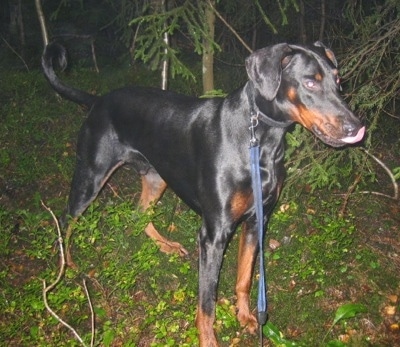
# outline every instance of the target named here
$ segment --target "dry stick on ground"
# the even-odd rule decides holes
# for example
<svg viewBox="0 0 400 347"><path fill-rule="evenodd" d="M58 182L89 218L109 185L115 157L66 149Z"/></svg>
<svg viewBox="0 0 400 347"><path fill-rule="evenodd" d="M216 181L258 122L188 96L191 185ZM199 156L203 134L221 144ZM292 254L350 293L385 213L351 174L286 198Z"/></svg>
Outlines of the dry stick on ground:
<svg viewBox="0 0 400 347"><path fill-rule="evenodd" d="M99 73L99 69L98 67L96 55L95 50L94 40L91 40L91 49L92 57L94 64L95 69L97 73Z"/></svg>
<svg viewBox="0 0 400 347"><path fill-rule="evenodd" d="M393 192L394 190L393 196L388 195L383 193L371 191L364 191L358 193L362 194L372 194L389 198L396 201L399 200L399 190L398 185L394 176L391 170L379 159L367 150L368 149L361 148L364 152L378 163L386 172L389 176L392 182L393 188Z"/></svg>
<svg viewBox="0 0 400 347"><path fill-rule="evenodd" d="M353 183L349 188L346 194L345 195L343 203L341 208L339 212L339 217L344 217L348 202L351 195L354 191L356 187L360 181L362 176L361 175L357 175L356 178Z"/></svg>
<svg viewBox="0 0 400 347"><path fill-rule="evenodd" d="M48 293L54 289L60 282L65 273L65 269L66 265L65 256L63 245L64 242L61 233L60 227L57 219L52 210L45 205L42 200L42 205L51 215L56 225L57 230L58 234L58 242L60 253L60 259L61 263L57 278L51 284L47 286L46 281L42 279L43 285L43 291L42 291L44 303L47 310L53 317L72 332L76 338L82 345L86 347L86 345L83 340L74 328L66 322L55 312L51 309L48 303L47 297ZM94 346L95 328L95 324L93 307L91 301L87 287L85 279L84 278L83 284L86 296L87 296L91 313L91 342L90 347Z"/></svg>
<svg viewBox="0 0 400 347"><path fill-rule="evenodd" d="M83 284L85 292L86 297L88 298L88 302L91 313L91 342L90 346L92 347L94 346L95 332L95 315L92 303L90 299L90 295L86 284L86 280L84 278L83 280Z"/></svg>
<svg viewBox="0 0 400 347"><path fill-rule="evenodd" d="M362 150L369 156L377 162L386 172L390 178L392 182L394 192L392 196L379 192L371 191L365 191L357 192L357 194L369 194L381 196L397 201L399 200L399 190L398 185L394 176L392 172L382 161L372 154L366 149L360 148ZM347 205L350 197L353 193L357 185L361 179L361 175L357 175L357 176L353 184L349 188L344 198L344 201L340 210L339 215L344 216Z"/></svg>

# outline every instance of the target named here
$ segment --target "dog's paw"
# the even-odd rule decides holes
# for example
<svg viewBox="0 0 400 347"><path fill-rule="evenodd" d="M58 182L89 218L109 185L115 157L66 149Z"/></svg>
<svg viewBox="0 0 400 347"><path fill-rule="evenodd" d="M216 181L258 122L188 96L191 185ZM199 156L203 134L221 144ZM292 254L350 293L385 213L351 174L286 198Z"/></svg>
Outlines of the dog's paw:
<svg viewBox="0 0 400 347"><path fill-rule="evenodd" d="M157 242L158 246L159 246L161 251L167 254L177 254L182 257L184 257L188 256L189 252L179 243L177 242L167 241L165 242Z"/></svg>
<svg viewBox="0 0 400 347"><path fill-rule="evenodd" d="M237 318L239 322L241 327L244 327L246 331L247 331L251 334L256 334L258 329L258 323L256 317L252 314L248 312L246 313L242 312L241 314L240 310L237 315Z"/></svg>

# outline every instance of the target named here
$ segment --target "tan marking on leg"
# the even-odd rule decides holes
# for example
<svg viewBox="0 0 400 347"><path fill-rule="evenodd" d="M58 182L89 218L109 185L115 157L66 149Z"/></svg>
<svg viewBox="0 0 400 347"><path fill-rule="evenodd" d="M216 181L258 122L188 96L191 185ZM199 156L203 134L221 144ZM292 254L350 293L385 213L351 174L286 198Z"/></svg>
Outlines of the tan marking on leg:
<svg viewBox="0 0 400 347"><path fill-rule="evenodd" d="M148 209L152 203L157 203L160 199L165 191L167 187L166 182L160 179L156 181L157 185L155 184L151 184L150 180L145 175L141 177L142 183L142 190L139 204L143 210Z"/></svg>
<svg viewBox="0 0 400 347"><path fill-rule="evenodd" d="M199 343L200 347L218 347L218 344L215 335L214 331L213 326L215 319L214 315L209 316L203 312L198 304L196 319L196 324L199 334Z"/></svg>
<svg viewBox="0 0 400 347"><path fill-rule="evenodd" d="M165 181L161 180L158 176L152 180L151 177L146 177L145 174L142 178L142 191L140 199L140 205L143 211L147 210L151 205L157 203L162 196L166 189L167 185ZM159 233L154 226L154 224L150 222L146 227L145 230L146 235L150 237L157 245L161 251L168 254L175 253L179 254L180 256L184 256L188 255L188 251L179 243L170 241L161 235Z"/></svg>
<svg viewBox="0 0 400 347"><path fill-rule="evenodd" d="M157 231L152 222L151 222L146 226L145 231L146 235L150 237L157 245L162 252L168 254L176 253L181 256L186 256L189 254L187 250L179 243L177 242L173 242L164 237Z"/></svg>
<svg viewBox="0 0 400 347"><path fill-rule="evenodd" d="M236 287L237 303L237 318L241 326L246 327L246 330L253 334L257 332L258 325L256 317L250 311L250 294L255 253L256 245L250 244L246 241L246 224L244 223L242 227L243 229L240 237L238 259L238 267Z"/></svg>
<svg viewBox="0 0 400 347"><path fill-rule="evenodd" d="M253 202L253 195L249 193L238 191L233 196L231 200L231 211L233 219L236 220L240 219L247 210L252 202Z"/></svg>

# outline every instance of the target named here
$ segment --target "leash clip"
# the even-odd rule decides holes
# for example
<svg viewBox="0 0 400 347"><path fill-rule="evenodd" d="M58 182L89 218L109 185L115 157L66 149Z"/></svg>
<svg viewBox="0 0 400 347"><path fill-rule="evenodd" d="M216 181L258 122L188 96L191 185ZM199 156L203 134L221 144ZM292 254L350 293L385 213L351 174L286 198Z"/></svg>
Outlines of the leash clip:
<svg viewBox="0 0 400 347"><path fill-rule="evenodd" d="M253 113L252 111L250 119L250 125L249 129L251 133L250 143L250 147L253 147L258 146L258 139L257 139L255 134L255 130L259 123L259 120L258 113Z"/></svg>

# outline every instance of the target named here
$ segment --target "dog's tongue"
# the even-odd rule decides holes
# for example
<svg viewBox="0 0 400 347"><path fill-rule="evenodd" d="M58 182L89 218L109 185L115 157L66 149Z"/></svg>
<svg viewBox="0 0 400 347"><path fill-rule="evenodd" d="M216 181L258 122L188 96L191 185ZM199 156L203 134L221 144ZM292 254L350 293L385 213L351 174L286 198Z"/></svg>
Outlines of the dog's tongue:
<svg viewBox="0 0 400 347"><path fill-rule="evenodd" d="M365 126L361 128L355 136L350 137L346 137L340 140L346 143L351 144L361 141L363 139L365 132Z"/></svg>

